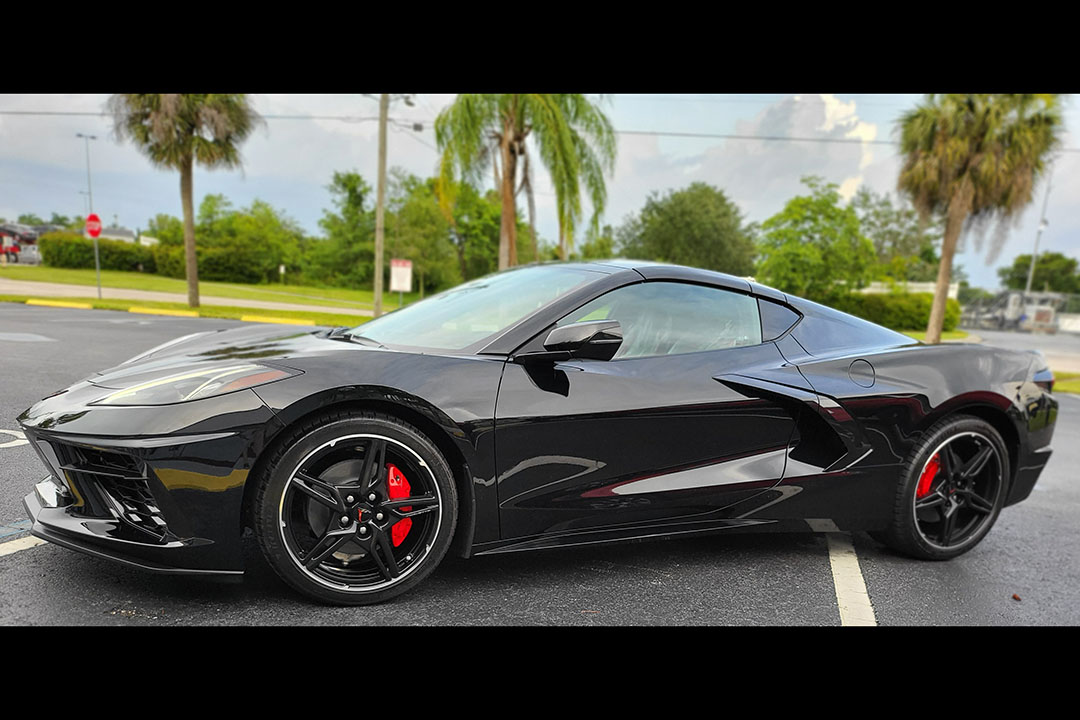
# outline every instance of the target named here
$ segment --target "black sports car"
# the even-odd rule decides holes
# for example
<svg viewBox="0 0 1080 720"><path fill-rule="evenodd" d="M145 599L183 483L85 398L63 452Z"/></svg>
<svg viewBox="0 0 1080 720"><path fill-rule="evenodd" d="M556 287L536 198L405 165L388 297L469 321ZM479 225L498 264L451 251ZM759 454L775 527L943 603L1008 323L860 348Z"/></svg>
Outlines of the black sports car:
<svg viewBox="0 0 1080 720"><path fill-rule="evenodd" d="M373 603L404 593L428 575L451 548L463 556L718 531L868 530L884 543L917 558L948 559L969 550L987 534L1002 508L1026 498L1048 459L1058 404L1051 394L1053 378L1040 354L957 344L927 346L874 324L736 277L678 266L615 261L525 266L470 282L352 329L297 330L261 325L180 337L44 399L19 417L23 429L51 474L24 499L37 536L63 546L164 573L241 575L243 528L252 527L265 557L287 584L322 601L346 604Z"/></svg>

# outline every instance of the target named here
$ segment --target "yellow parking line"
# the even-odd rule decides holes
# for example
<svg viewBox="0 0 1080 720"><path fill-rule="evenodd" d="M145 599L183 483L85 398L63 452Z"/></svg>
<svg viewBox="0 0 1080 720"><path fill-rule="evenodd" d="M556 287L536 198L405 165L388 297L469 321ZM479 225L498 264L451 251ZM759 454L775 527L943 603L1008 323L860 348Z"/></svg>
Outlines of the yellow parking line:
<svg viewBox="0 0 1080 720"><path fill-rule="evenodd" d="M84 309L92 309L92 305L87 303L83 303L63 301L36 299L32 298L27 300L25 304L30 305L67 308Z"/></svg>
<svg viewBox="0 0 1080 720"><path fill-rule="evenodd" d="M829 532L826 537L836 596L842 626L877 626L877 621L859 564L858 558L849 533Z"/></svg>
<svg viewBox="0 0 1080 720"><path fill-rule="evenodd" d="M8 555L23 550L45 544L45 541L33 536L27 536L19 539L0 543L0 556Z"/></svg>
<svg viewBox="0 0 1080 720"><path fill-rule="evenodd" d="M272 323L298 325L309 325L313 324L311 321L267 316L249 315L243 315L239 320L249 322Z"/></svg>
<svg viewBox="0 0 1080 720"><path fill-rule="evenodd" d="M131 313L144 314L161 315L181 317L199 317L198 311L192 310L177 310L134 306L127 309Z"/></svg>

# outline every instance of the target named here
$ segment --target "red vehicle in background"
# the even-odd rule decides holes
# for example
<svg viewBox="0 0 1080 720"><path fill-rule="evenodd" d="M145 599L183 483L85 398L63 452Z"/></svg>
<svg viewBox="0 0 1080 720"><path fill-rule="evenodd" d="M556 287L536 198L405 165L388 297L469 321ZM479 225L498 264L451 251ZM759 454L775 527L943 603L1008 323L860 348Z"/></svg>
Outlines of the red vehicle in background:
<svg viewBox="0 0 1080 720"><path fill-rule="evenodd" d="M34 247L33 257L38 258L36 251L36 241L39 235L33 228L13 223L0 225L0 251L5 262L20 262L20 256L26 248Z"/></svg>
<svg viewBox="0 0 1080 720"><path fill-rule="evenodd" d="M0 235L0 247L5 261L10 262L17 262L21 249L15 239L4 235Z"/></svg>

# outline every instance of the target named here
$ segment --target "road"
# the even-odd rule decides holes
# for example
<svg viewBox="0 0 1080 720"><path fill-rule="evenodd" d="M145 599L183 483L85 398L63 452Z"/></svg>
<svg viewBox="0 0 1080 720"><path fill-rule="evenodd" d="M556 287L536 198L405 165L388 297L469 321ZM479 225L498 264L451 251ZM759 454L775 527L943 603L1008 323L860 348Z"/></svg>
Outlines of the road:
<svg viewBox="0 0 1080 720"><path fill-rule="evenodd" d="M978 329L969 331L977 334L986 344L1016 350L1039 349L1046 357L1050 368L1058 372L1080 372L1080 335L1069 333L1039 334Z"/></svg>
<svg viewBox="0 0 1080 720"><path fill-rule="evenodd" d="M372 608L333 608L310 603L282 584L261 558L253 542L247 542L248 573L240 584L150 575L45 543L5 554L4 547L27 538L21 499L44 473L28 446L0 447L0 625L792 625L835 626L841 623L827 537L819 534L732 535L466 559L449 558L419 589L390 603ZM925 563L898 556L861 533L852 536L859 567L878 625L1080 625L1080 603L1075 602L1080 576L1080 490L1071 469L1080 465L1080 397L1062 396L1054 456L1029 500L1005 510L989 536L973 551L948 563ZM16 429L15 417L40 397L168 339L199 330L238 325L235 321L131 316L127 314L0 304L0 355L5 359L0 377L0 429ZM14 436L0 434L0 446Z"/></svg>

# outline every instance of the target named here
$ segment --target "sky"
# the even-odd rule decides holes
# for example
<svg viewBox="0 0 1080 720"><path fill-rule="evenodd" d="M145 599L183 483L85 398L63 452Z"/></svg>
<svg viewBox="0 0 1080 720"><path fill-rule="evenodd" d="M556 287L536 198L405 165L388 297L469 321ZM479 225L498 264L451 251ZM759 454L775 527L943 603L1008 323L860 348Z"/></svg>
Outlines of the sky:
<svg viewBox="0 0 1080 720"><path fill-rule="evenodd" d="M617 95L604 96L605 108L619 134L616 167L608 183L608 203L602 222L617 225L641 208L650 192L664 193L700 181L722 188L750 221L762 221L781 209L789 198L806 190L799 178L815 174L837 184L846 199L864 184L879 193L894 193L900 161L894 147L869 142L896 140L896 118L922 98L918 95L801 94L797 95ZM156 169L129 143L118 142L111 133L111 121L101 116L0 115L0 216L12 220L21 213L81 215L87 210L86 148L76 132L98 136L89 144L94 211L107 223L142 229L157 212L181 216L178 172ZM350 119L268 119L242 146L242 171L195 169L196 203L207 193L222 193L238 208L261 198L296 221L310 234L319 234L318 220L331 204L327 187L334 171L358 171L375 187L378 101L363 95L253 95L254 107L263 115L346 116ZM388 136L388 164L422 176L434 175L438 157L431 122L455 95L420 95L411 108L398 101L391 108L390 117L423 125L419 132L392 126ZM1080 258L1080 152L1066 152L1055 161L1040 251L1055 251ZM996 259L977 249L975 237L964 238L957 260L975 286L998 288L997 267L1010 264L1016 255L1031 252L1047 185L1041 182L1029 207L1008 227L1006 243ZM0 95L0 111L102 112L107 95ZM544 172L536 172L537 232L549 240L557 237L553 190ZM852 144L661 136L635 133L654 131L860 140ZM1064 147L1080 148L1080 107L1074 101L1066 103Z"/></svg>

